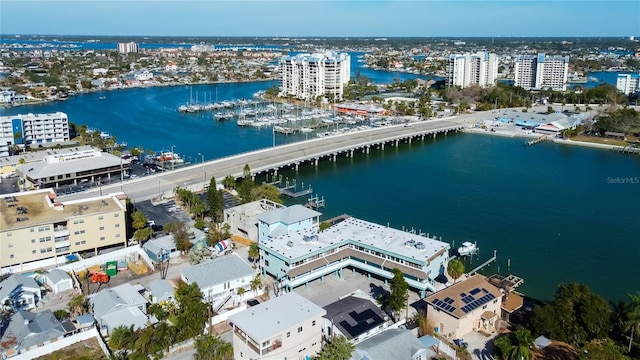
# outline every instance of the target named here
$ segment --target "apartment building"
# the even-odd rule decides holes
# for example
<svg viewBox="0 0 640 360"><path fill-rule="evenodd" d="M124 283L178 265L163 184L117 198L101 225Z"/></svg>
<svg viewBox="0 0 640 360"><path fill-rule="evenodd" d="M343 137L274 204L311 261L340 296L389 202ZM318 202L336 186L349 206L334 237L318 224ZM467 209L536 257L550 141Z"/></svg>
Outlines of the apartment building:
<svg viewBox="0 0 640 360"><path fill-rule="evenodd" d="M0 195L0 254L0 262L3 268L46 259L65 261L64 256L79 252L91 251L97 255L99 250L118 245L127 245L126 227L126 195L121 193L63 202L59 200L51 188L17 193Z"/></svg>
<svg viewBox="0 0 640 360"><path fill-rule="evenodd" d="M127 43L118 43L117 46L118 52L122 54L134 53L138 53L139 51L139 47L137 43L133 42L129 42Z"/></svg>
<svg viewBox="0 0 640 360"><path fill-rule="evenodd" d="M514 74L515 86L520 86L528 90L533 89L550 89L558 91L565 91L567 86L569 56L546 56L543 52L536 55L522 55L516 57L514 69Z"/></svg>
<svg viewBox="0 0 640 360"><path fill-rule="evenodd" d="M28 146L33 147L38 144L68 141L70 138L68 120L67 114L60 112L55 113L41 114L25 114L10 116L0 116L0 156L9 156L9 147L16 145L21 147Z"/></svg>
<svg viewBox="0 0 640 360"><path fill-rule="evenodd" d="M350 80L350 55L346 53L327 52L323 53L303 53L292 56L284 56L279 63L281 80L280 89L281 94L285 96L292 95L297 98L311 101L315 100L318 96L324 96L335 99L342 99L344 87Z"/></svg>
<svg viewBox="0 0 640 360"><path fill-rule="evenodd" d="M616 81L616 88L622 92L626 95L636 92L640 91L640 73L635 73L633 74L618 74Z"/></svg>
<svg viewBox="0 0 640 360"><path fill-rule="evenodd" d="M347 219L321 232L313 223L314 213L303 214L296 211L295 216L278 221L276 215L288 215L280 209L261 215L261 220L259 243L261 268L276 279L278 286L288 291L322 277L333 274L342 279L343 270L350 269L388 279L392 279L394 267L400 269L410 287L420 292L421 297L425 296L427 291L435 291L435 280L446 267L450 245L438 240L354 218ZM268 222L271 232L263 231L267 216L271 217Z"/></svg>
<svg viewBox="0 0 640 360"><path fill-rule="evenodd" d="M324 309L316 305L295 292L290 292L250 308L230 317L229 321L233 326L233 339L234 359L306 359L315 355L321 350L322 336L322 317L327 313Z"/></svg>
<svg viewBox="0 0 640 360"><path fill-rule="evenodd" d="M446 72L447 70L447 84L450 86L457 86L464 88L473 85L478 85L484 87L494 85L497 78L498 68L498 58L495 54L483 52L472 54L468 53L463 55L450 55L447 61Z"/></svg>

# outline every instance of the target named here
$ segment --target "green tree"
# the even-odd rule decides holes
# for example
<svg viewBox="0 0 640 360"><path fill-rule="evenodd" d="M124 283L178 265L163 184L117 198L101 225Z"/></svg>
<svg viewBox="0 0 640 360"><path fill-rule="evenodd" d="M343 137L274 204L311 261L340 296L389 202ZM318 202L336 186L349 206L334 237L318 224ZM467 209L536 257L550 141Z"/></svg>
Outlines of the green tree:
<svg viewBox="0 0 640 360"><path fill-rule="evenodd" d="M351 354L355 349L355 347L349 340L342 336L338 336L333 338L327 343L322 347L322 349L316 358L316 360L347 360L351 358Z"/></svg>
<svg viewBox="0 0 640 360"><path fill-rule="evenodd" d="M189 240L189 236L187 227L184 223L180 221L171 222L164 225L164 230L169 232L173 235L175 244L176 244L176 249L184 253L188 252L192 245Z"/></svg>
<svg viewBox="0 0 640 360"><path fill-rule="evenodd" d="M56 319L59 320L63 320L68 318L69 317L69 313L66 310L62 309L58 309L60 310L56 310L53 312Z"/></svg>
<svg viewBox="0 0 640 360"><path fill-rule="evenodd" d="M640 291L635 294L628 294L631 299L629 304L628 313L629 326L631 329L631 333L628 348L628 352L631 352L631 348L633 341L635 332L640 330Z"/></svg>
<svg viewBox="0 0 640 360"><path fill-rule="evenodd" d="M254 263L259 259L259 250L258 243L253 241L249 247L248 253L249 257L251 257Z"/></svg>
<svg viewBox="0 0 640 360"><path fill-rule="evenodd" d="M386 308L391 311L396 318L396 313L405 308L408 295L408 284L401 270L395 267L392 271L393 273L393 277L390 281L390 293L387 295L385 300L383 301Z"/></svg>
<svg viewBox="0 0 640 360"><path fill-rule="evenodd" d="M535 333L544 335L550 338L580 346L593 339L601 339L606 337L611 327L611 310L607 302L600 296L591 292L587 286L576 283L560 285L554 295L551 302L543 306L536 306L532 322L532 326Z"/></svg>
<svg viewBox="0 0 640 360"><path fill-rule="evenodd" d="M323 231L331 227L333 225L330 222L324 221L319 224L319 231Z"/></svg>
<svg viewBox="0 0 640 360"><path fill-rule="evenodd" d="M194 360L225 360L233 358L233 349L231 344L222 340L218 336L202 335L198 337L197 336L195 344L196 352L194 355Z"/></svg>
<svg viewBox="0 0 640 360"><path fill-rule="evenodd" d="M217 189L216 181L213 176L210 181L209 187L207 191L207 202L209 209L209 214L212 218L214 222L221 222L224 208L224 199L222 191Z"/></svg>
<svg viewBox="0 0 640 360"><path fill-rule="evenodd" d="M621 347L617 345L610 339L603 339L601 340L593 340L586 344L579 352L579 360L630 360L631 358L624 355Z"/></svg>
<svg viewBox="0 0 640 360"><path fill-rule="evenodd" d="M179 331L177 340L182 341L193 337L199 335L203 332L204 326L208 318L208 313L209 305L202 302L203 295L196 283L188 284L180 280L178 286L175 292L175 297L179 305L174 324Z"/></svg>
<svg viewBox="0 0 640 360"><path fill-rule="evenodd" d="M455 259L451 260L450 260L447 266L447 272L454 280L454 282L463 275L465 271L465 267L463 263L459 260Z"/></svg>
<svg viewBox="0 0 640 360"><path fill-rule="evenodd" d="M509 353L509 360L532 360L533 356L532 348L534 347L534 340L529 329L519 329L514 332L510 334L511 342L511 347Z"/></svg>
<svg viewBox="0 0 640 360"><path fill-rule="evenodd" d="M281 198L281 195L279 191L274 185L265 184L260 186L253 188L251 196L251 201L254 201L262 199L267 199L277 203L282 204L283 202Z"/></svg>
<svg viewBox="0 0 640 360"><path fill-rule="evenodd" d="M242 200L242 203L247 203L252 201L252 192L254 185L253 179L252 178L251 171L248 164L246 164L243 171L243 178L239 188L238 189L238 194Z"/></svg>
<svg viewBox="0 0 640 360"><path fill-rule="evenodd" d="M230 175L229 175L224 178L222 183L225 188L229 190L235 188L236 186L236 181L234 177Z"/></svg>
<svg viewBox="0 0 640 360"><path fill-rule="evenodd" d="M125 354L127 350L131 350L133 346L134 335L133 326L129 327L122 325L114 328L109 337L108 343L111 350L117 353L119 352Z"/></svg>
<svg viewBox="0 0 640 360"><path fill-rule="evenodd" d="M153 232L153 230L152 229L147 227L148 228L139 229L134 232L133 236L134 240L135 240L142 244L143 243L150 238Z"/></svg>
<svg viewBox="0 0 640 360"><path fill-rule="evenodd" d="M509 360L510 353L512 345L511 338L508 333L494 340L493 344L493 348L494 354L500 360Z"/></svg>
<svg viewBox="0 0 640 360"><path fill-rule="evenodd" d="M257 274L251 282L250 285L251 292L252 290L254 294L254 296L257 295L257 291L262 287L262 282L263 280L261 275L259 274Z"/></svg>
<svg viewBox="0 0 640 360"><path fill-rule="evenodd" d="M73 316L85 313L86 311L86 299L84 295L80 295L73 297L67 304L67 308L71 314Z"/></svg>

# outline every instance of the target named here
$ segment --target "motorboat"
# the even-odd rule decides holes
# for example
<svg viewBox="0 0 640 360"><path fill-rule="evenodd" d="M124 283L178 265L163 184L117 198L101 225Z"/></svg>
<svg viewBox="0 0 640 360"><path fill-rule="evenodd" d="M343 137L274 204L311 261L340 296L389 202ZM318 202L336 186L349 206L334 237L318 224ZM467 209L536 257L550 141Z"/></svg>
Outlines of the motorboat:
<svg viewBox="0 0 640 360"><path fill-rule="evenodd" d="M470 242L463 242L461 246L457 249L458 253L460 256L464 256L474 254L478 250L475 244Z"/></svg>

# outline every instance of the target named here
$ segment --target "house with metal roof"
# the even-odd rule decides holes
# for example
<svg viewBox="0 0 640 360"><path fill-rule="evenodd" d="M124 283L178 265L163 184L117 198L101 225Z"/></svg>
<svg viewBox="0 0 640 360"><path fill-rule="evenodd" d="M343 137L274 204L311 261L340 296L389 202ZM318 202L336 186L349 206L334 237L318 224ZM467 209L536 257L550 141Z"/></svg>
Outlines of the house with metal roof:
<svg viewBox="0 0 640 360"><path fill-rule="evenodd" d="M426 360L435 358L438 354L430 348L425 347L421 341L409 330L401 329L389 329L358 344L352 354L351 360L385 360L389 359L400 360Z"/></svg>
<svg viewBox="0 0 640 360"><path fill-rule="evenodd" d="M205 301L210 302L213 306L216 312L225 305L228 301L237 296L237 290L242 288L248 291L251 283L257 273L247 262L243 260L236 254L232 254L212 259L199 264L184 268L182 271L181 279L188 284L196 283L202 292Z"/></svg>
<svg viewBox="0 0 640 360"><path fill-rule="evenodd" d="M140 293L145 290L140 286L134 286L128 283L123 284L112 288L102 290L89 299L93 310L93 314L100 328L101 332L106 331L107 335L117 327L122 326L131 327L133 324L134 330L144 328L149 320L148 316L146 315L147 301Z"/></svg>
<svg viewBox="0 0 640 360"><path fill-rule="evenodd" d="M9 307L14 310L27 310L34 309L42 297L40 286L38 284L33 278L19 274L14 274L9 277L0 283L0 305Z"/></svg>
<svg viewBox="0 0 640 360"><path fill-rule="evenodd" d="M233 327L233 346L235 359L295 359L311 357L320 351L322 339L321 330L322 316L326 315L326 311L295 292L289 292L231 316L229 320Z"/></svg>
<svg viewBox="0 0 640 360"><path fill-rule="evenodd" d="M169 234L158 238L149 240L143 244L142 248L152 261L156 263L166 260L171 256L171 254L177 251L177 249L173 235Z"/></svg>
<svg viewBox="0 0 640 360"><path fill-rule="evenodd" d="M8 357L23 351L27 351L31 349L56 340L75 330L75 326L70 321L61 322L57 320L51 310L45 310L40 312L34 313L28 311L20 310L11 316L8 325L2 334L2 338L0 342L0 353Z"/></svg>
<svg viewBox="0 0 640 360"><path fill-rule="evenodd" d="M371 300L355 296L348 296L328 305L324 307L326 314L323 318L323 332L327 337L339 336L343 336L350 340L352 343L356 344L368 338L377 334L386 329L390 322L390 318L375 304Z"/></svg>
<svg viewBox="0 0 640 360"><path fill-rule="evenodd" d="M460 338L473 331L482 331L488 333L495 333L498 320L500 319L503 294L501 290L489 282L486 277L476 274L425 298L427 305L427 317L429 322L434 324L436 333L441 334L451 339Z"/></svg>
<svg viewBox="0 0 640 360"><path fill-rule="evenodd" d="M261 253L260 265L264 273L273 276L281 287L289 290L328 275L335 275L341 278L343 269L357 270L386 279L393 279L393 269L397 268L402 271L407 282L411 288L420 292L421 297L425 296L427 291L435 291L435 279L444 271L448 258L449 244L423 235L391 228L351 217L320 232L314 227L309 226L302 229L290 231L284 234L260 239L259 246Z"/></svg>
<svg viewBox="0 0 640 360"><path fill-rule="evenodd" d="M54 294L56 294L73 289L73 280L69 274L63 270L59 269L51 269L45 276L45 282L51 289Z"/></svg>
<svg viewBox="0 0 640 360"><path fill-rule="evenodd" d="M319 219L322 214L318 212L298 204L278 209L261 214L257 216L258 222L258 238L261 243L270 238L281 236L297 230L306 229L318 224Z"/></svg>

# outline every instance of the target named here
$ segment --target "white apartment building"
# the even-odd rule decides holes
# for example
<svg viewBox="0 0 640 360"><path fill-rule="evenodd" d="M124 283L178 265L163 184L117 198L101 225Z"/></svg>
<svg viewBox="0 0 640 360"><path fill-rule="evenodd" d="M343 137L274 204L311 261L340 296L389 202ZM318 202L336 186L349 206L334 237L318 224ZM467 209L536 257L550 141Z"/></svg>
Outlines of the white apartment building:
<svg viewBox="0 0 640 360"><path fill-rule="evenodd" d="M454 55L450 55L447 64L447 84L450 86L457 86L464 88L471 85L488 86L494 85L497 77L498 67L498 58L495 54L483 52L479 52L474 54Z"/></svg>
<svg viewBox="0 0 640 360"><path fill-rule="evenodd" d="M68 141L70 138L67 114L60 112L45 114L27 114L11 116L0 116L0 157L9 155L9 147L14 145L25 146L32 146L38 144Z"/></svg>
<svg viewBox="0 0 640 360"><path fill-rule="evenodd" d="M281 77L281 82L280 91L284 96L291 95L304 100L314 100L319 96L326 96L330 98L342 99L344 87L350 80L350 56L346 53L327 52L310 54L308 53L303 53L292 56L285 56L281 59L279 64Z"/></svg>
<svg viewBox="0 0 640 360"><path fill-rule="evenodd" d="M628 95L635 92L640 91L640 73L636 74L618 74L616 82L616 88L622 92L626 95Z"/></svg>
<svg viewBox="0 0 640 360"><path fill-rule="evenodd" d="M117 48L118 48L118 52L122 54L133 53L138 53L139 51L139 47L137 43L133 42L128 42L130 43L118 43Z"/></svg>
<svg viewBox="0 0 640 360"><path fill-rule="evenodd" d="M568 74L569 56L547 56L543 53L539 53L537 56L531 55L527 55L517 56L515 61L514 74L515 86L520 86L526 89L544 89L549 88L558 91L566 91Z"/></svg>

